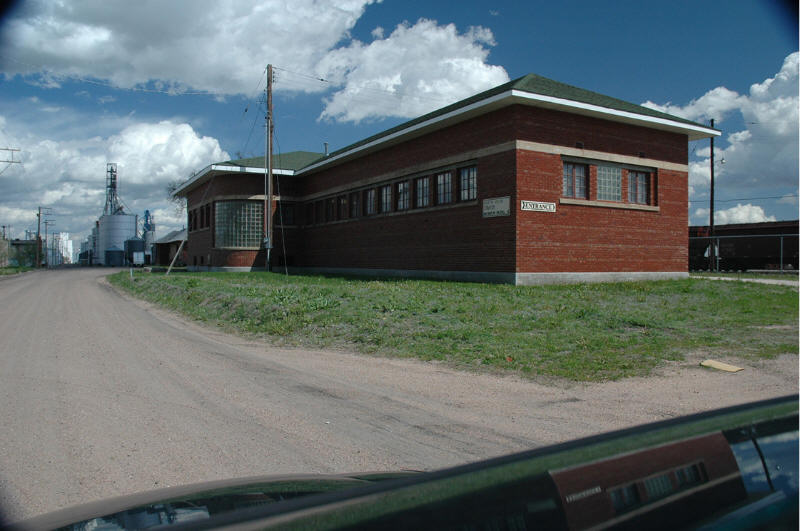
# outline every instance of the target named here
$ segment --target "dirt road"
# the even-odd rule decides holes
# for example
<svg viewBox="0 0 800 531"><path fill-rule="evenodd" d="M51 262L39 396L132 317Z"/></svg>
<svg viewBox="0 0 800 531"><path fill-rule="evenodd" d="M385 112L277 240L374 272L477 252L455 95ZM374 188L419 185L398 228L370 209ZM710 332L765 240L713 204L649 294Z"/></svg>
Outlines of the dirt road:
<svg viewBox="0 0 800 531"><path fill-rule="evenodd" d="M101 278L109 270L79 269L29 273L0 281L0 511L8 522L83 502L167 486L259 474L346 472L373 470L434 469L696 411L797 392L797 355L755 365L729 359L747 369L734 375L696 367L703 354L690 355L685 362L665 368L658 377L588 385L524 381L517 378L459 372L440 365L360 356L346 353L283 350L202 329L155 308L117 295Z"/></svg>

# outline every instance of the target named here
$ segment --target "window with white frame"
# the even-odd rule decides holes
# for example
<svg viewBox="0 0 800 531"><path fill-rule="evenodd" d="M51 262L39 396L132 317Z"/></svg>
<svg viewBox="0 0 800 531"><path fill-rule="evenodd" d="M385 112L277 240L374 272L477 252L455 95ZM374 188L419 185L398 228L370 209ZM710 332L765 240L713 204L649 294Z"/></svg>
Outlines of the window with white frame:
<svg viewBox="0 0 800 531"><path fill-rule="evenodd" d="M460 181L459 179L460 201L467 201L476 199L477 191L476 184L477 168L474 166L462 168L459 171Z"/></svg>
<svg viewBox="0 0 800 531"><path fill-rule="evenodd" d="M586 186L588 173L586 165L564 162L563 165L563 196L571 198L588 199L587 189L589 188Z"/></svg>
<svg viewBox="0 0 800 531"><path fill-rule="evenodd" d="M241 200L237 201L216 201L214 227L215 247L260 248L263 236L263 212L264 206L263 202L255 201Z"/></svg>
<svg viewBox="0 0 800 531"><path fill-rule="evenodd" d="M437 204L446 204L452 202L452 177L450 172L444 172L436 175L437 194L436 199Z"/></svg>
<svg viewBox="0 0 800 531"><path fill-rule="evenodd" d="M366 213L368 215L372 215L376 213L376 189L368 189L365 195L365 199Z"/></svg>
<svg viewBox="0 0 800 531"><path fill-rule="evenodd" d="M416 179L416 201L415 206L418 208L426 207L430 205L430 178L426 176Z"/></svg>
<svg viewBox="0 0 800 531"><path fill-rule="evenodd" d="M381 187L381 212L391 212L392 208L392 185L386 185Z"/></svg>
<svg viewBox="0 0 800 531"><path fill-rule="evenodd" d="M397 183L397 210L407 210L410 205L410 198L409 181L405 181Z"/></svg>
<svg viewBox="0 0 800 531"><path fill-rule="evenodd" d="M649 204L649 183L650 177L649 173L638 171L628 171L628 200L630 203Z"/></svg>
<svg viewBox="0 0 800 531"><path fill-rule="evenodd" d="M597 199L609 201L622 201L622 172L621 168L612 166L597 166Z"/></svg>

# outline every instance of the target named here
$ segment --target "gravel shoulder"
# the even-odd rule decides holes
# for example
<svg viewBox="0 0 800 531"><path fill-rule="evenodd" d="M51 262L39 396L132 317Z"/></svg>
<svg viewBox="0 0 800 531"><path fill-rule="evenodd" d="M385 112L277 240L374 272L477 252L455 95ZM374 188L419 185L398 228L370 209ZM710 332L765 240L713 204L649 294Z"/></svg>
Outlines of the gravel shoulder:
<svg viewBox="0 0 800 531"><path fill-rule="evenodd" d="M0 511L9 522L80 503L172 485L261 474L326 473L406 469L431 470L643 423L755 400L798 393L798 356L787 355L771 360L720 359L746 368L739 373L725 373L698 366L705 353L689 353L683 362L666 364L652 377L587 384L458 371L439 363L370 357L351 353L277 348L205 328L143 302L119 295L102 278L109 270L87 269L31 273L0 283L0 445Z"/></svg>

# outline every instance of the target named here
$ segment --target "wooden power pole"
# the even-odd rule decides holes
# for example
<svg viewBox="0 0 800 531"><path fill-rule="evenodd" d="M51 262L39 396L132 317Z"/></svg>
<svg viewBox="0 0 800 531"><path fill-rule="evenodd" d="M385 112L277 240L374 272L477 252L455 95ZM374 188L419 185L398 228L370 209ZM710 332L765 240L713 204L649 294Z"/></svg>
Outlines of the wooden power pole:
<svg viewBox="0 0 800 531"><path fill-rule="evenodd" d="M265 140L265 176L264 191L265 195L264 202L264 224L265 268L266 272L270 270L271 249L273 248L272 233L272 198L273 194L272 177L272 157L273 135L273 124L272 117L273 113L272 98L273 69L270 63L267 68L266 104L267 106Z"/></svg>

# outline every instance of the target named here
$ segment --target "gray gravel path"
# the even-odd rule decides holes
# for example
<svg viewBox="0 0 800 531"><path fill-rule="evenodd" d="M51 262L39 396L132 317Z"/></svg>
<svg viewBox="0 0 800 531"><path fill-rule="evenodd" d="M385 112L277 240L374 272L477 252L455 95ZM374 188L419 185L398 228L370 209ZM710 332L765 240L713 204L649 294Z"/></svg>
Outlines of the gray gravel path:
<svg viewBox="0 0 800 531"><path fill-rule="evenodd" d="M79 269L29 273L0 281L0 511L8 522L84 502L167 486L258 474L347 472L408 469L434 469L688 413L797 392L797 355L756 363L721 359L747 367L735 375L698 368L703 353L689 355L686 362L666 366L658 376L600 384L580 385L459 372L439 364L368 357L347 353L279 349L201 328L147 304L119 296L102 278L109 270Z"/></svg>

